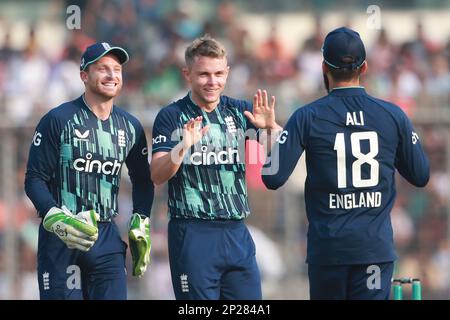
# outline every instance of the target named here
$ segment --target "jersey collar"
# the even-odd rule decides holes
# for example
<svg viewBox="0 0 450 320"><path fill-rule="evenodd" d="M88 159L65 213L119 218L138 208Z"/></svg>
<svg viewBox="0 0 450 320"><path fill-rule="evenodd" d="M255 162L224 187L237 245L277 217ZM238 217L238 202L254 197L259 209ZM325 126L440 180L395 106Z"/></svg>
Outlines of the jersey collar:
<svg viewBox="0 0 450 320"><path fill-rule="evenodd" d="M362 86L351 86L347 87L339 87L333 88L330 92L331 95L340 96L349 96L366 94L365 88Z"/></svg>
<svg viewBox="0 0 450 320"><path fill-rule="evenodd" d="M210 112L208 112L198 106L192 98L192 91L189 91L187 97L189 102L190 102L195 106L201 110L202 112L206 113L210 113L212 112L222 104L222 95L220 96L219 101L219 102L214 110Z"/></svg>
<svg viewBox="0 0 450 320"><path fill-rule="evenodd" d="M88 104L85 99L85 95L84 92L81 96L81 104L85 106L95 117L97 117ZM108 117L108 119L104 120L100 120L103 121L107 121L113 112L114 108L114 103L110 111L110 113Z"/></svg>

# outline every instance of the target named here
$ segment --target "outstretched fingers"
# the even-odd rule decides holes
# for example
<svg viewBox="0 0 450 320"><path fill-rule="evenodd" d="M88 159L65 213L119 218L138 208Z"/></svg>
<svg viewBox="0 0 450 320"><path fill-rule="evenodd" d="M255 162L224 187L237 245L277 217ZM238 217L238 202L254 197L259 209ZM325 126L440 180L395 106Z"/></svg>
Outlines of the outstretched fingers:
<svg viewBox="0 0 450 320"><path fill-rule="evenodd" d="M201 132L202 136L206 134L209 129L209 125L207 125L201 129Z"/></svg>
<svg viewBox="0 0 450 320"><path fill-rule="evenodd" d="M270 109L273 110L274 110L275 106L275 102L276 102L275 96L271 96L271 102Z"/></svg>
<svg viewBox="0 0 450 320"><path fill-rule="evenodd" d="M254 123L255 122L255 118L253 114L252 113L248 111L244 111L244 115L248 118L251 123Z"/></svg>
<svg viewBox="0 0 450 320"><path fill-rule="evenodd" d="M265 110L269 110L268 95L266 90L263 90L262 93L262 100L263 106Z"/></svg>
<svg viewBox="0 0 450 320"><path fill-rule="evenodd" d="M196 130L200 130L202 125L202 118L203 120L202 116L199 116L195 118L194 121L194 127Z"/></svg>
<svg viewBox="0 0 450 320"><path fill-rule="evenodd" d="M260 91L259 89L255 95L254 94L253 101L253 111L256 112L259 110L260 106L259 107L260 101Z"/></svg>
<svg viewBox="0 0 450 320"><path fill-rule="evenodd" d="M202 116L197 116L199 117L189 119L187 123L184 125L184 129L191 131L195 128L199 128L201 126L202 120L203 119Z"/></svg>

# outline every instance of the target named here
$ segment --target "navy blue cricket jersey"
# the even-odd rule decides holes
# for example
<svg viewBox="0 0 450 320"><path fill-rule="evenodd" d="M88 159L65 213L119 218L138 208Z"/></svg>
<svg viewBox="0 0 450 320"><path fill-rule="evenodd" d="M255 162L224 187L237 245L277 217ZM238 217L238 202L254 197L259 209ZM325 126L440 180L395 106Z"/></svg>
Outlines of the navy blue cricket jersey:
<svg viewBox="0 0 450 320"><path fill-rule="evenodd" d="M193 146L175 175L168 181L169 191L168 207L170 216L176 218L196 218L209 220L220 219L240 220L250 215L245 174L245 138L256 138L257 134L256 128L248 121L244 114L245 110L252 111L252 103L221 95L219 105L211 112L204 111L194 103L188 94L183 98L167 106L160 111L155 120L153 130L153 145L152 153L163 152L169 152L179 143L183 126L192 118L203 116L203 126L209 125L209 130L197 144Z"/></svg>
<svg viewBox="0 0 450 320"><path fill-rule="evenodd" d="M30 150L25 181L25 191L42 217L54 206L60 207L64 205L73 213L93 209L100 214L100 221L108 221L118 214L118 197L122 165L126 163L133 187L132 194L134 212L149 216L153 200L154 188L151 181L148 159L148 148L144 130L137 119L125 111L115 106L107 120L99 120L86 104L83 95L77 99L63 104L53 109L43 117L37 127Z"/></svg>
<svg viewBox="0 0 450 320"><path fill-rule="evenodd" d="M265 165L266 170L271 166L280 167L274 175L262 175L263 181L268 188L277 189L287 181L303 151L306 151L307 176L305 186L306 211L309 223L308 236L307 263L326 265L361 264L392 261L396 259L390 215L396 197L395 182L395 168L407 180L414 185L420 187L425 186L429 179L429 163L410 121L401 109L394 104L369 96L362 87L335 88L328 95L297 110L290 118L272 149L271 162Z"/></svg>

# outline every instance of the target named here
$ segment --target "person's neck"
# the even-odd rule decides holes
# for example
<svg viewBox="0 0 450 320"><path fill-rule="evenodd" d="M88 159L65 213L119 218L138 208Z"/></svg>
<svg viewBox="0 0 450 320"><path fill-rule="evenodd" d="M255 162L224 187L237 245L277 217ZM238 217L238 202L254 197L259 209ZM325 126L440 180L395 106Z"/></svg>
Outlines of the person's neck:
<svg viewBox="0 0 450 320"><path fill-rule="evenodd" d="M358 87L360 86L360 82L359 79L356 79L348 81L333 81L331 77L330 84L330 91L334 89L340 88L351 87Z"/></svg>
<svg viewBox="0 0 450 320"><path fill-rule="evenodd" d="M85 102L90 109L96 116L98 118L101 120L107 120L111 113L111 112L113 105L113 98L107 99L103 97L101 97L87 90L84 94L84 98Z"/></svg>
<svg viewBox="0 0 450 320"><path fill-rule="evenodd" d="M190 97L193 102L201 109L207 112L211 112L215 110L215 108L219 105L220 99L220 97L216 102L210 103L204 101L200 101L191 93L190 92Z"/></svg>

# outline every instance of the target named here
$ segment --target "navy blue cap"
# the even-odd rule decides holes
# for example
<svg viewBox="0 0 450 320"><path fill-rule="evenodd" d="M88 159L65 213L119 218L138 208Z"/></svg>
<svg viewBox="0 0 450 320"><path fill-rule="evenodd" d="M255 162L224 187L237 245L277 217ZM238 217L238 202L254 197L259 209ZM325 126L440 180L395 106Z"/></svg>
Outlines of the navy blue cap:
<svg viewBox="0 0 450 320"><path fill-rule="evenodd" d="M340 69L342 68L356 70L364 63L366 56L365 48L359 34L355 31L345 27L341 27L330 32L325 38L322 49L324 61L330 66L334 68ZM344 60L351 60L349 62Z"/></svg>
<svg viewBox="0 0 450 320"><path fill-rule="evenodd" d="M95 62L108 53L114 54L119 60L120 64L124 64L129 60L129 56L127 52L123 48L119 47L113 47L105 42L100 43L96 43L88 47L82 56L80 66L81 71L85 70L88 65Z"/></svg>

